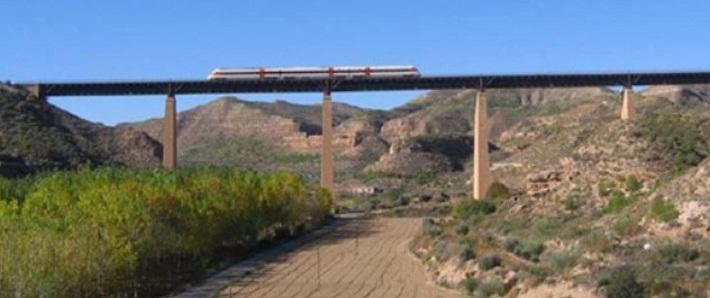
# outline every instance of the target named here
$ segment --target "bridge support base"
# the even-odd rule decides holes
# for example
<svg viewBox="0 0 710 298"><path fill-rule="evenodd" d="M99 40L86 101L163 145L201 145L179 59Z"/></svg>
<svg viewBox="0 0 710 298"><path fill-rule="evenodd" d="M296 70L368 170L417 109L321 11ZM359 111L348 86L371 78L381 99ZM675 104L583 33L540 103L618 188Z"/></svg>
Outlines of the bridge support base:
<svg viewBox="0 0 710 298"><path fill-rule="evenodd" d="M332 138L333 140L332 109L332 99L330 90L326 90L324 93L322 105L322 128L321 161L321 170L320 185L324 188L328 189L332 194L334 190L334 180L333 157Z"/></svg>
<svg viewBox="0 0 710 298"><path fill-rule="evenodd" d="M48 100L47 99L44 88L43 88L39 85L32 85L26 87L29 92L32 96L38 100L46 102Z"/></svg>
<svg viewBox="0 0 710 298"><path fill-rule="evenodd" d="M491 183L489 152L489 137L490 127L487 115L487 100L484 91L479 89L477 92L474 113L473 133L474 135L473 158L473 175L472 179L473 189L473 199L481 199L485 198Z"/></svg>
<svg viewBox="0 0 710 298"><path fill-rule="evenodd" d="M163 135L163 167L167 169L175 169L177 166L177 134L176 111L176 100L174 92L170 91L166 99Z"/></svg>
<svg viewBox="0 0 710 298"><path fill-rule="evenodd" d="M635 117L635 113L634 92L632 86L625 86L622 92L622 100L621 119L625 121L632 121Z"/></svg>

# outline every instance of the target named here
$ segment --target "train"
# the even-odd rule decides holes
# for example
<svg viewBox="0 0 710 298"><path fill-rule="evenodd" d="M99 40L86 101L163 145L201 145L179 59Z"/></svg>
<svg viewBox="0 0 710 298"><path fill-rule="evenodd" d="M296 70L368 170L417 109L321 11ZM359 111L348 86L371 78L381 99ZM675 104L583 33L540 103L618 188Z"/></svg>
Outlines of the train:
<svg viewBox="0 0 710 298"><path fill-rule="evenodd" d="M258 68L216 68L207 77L208 80L242 80L275 79L342 79L365 78L415 77L421 77L417 68L413 66L407 66L387 65L385 66L345 66L313 67L288 67Z"/></svg>

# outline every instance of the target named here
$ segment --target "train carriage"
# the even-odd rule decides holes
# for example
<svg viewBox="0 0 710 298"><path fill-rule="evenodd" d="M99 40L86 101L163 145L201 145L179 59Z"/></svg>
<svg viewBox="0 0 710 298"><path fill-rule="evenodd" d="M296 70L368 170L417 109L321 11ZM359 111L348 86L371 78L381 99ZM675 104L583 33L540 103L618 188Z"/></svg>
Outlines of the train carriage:
<svg viewBox="0 0 710 298"><path fill-rule="evenodd" d="M342 78L346 79L357 78L407 77L419 77L420 74L417 68L413 66L340 66L336 67L288 67L266 68L218 68L213 70L206 79L211 80L244 80L267 79L331 79Z"/></svg>

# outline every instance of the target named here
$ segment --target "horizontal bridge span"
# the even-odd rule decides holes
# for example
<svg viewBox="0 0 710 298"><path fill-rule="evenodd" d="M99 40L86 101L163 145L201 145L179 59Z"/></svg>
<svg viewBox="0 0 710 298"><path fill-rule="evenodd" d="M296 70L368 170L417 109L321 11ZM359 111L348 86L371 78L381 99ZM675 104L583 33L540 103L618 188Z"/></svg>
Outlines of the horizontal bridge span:
<svg viewBox="0 0 710 298"><path fill-rule="evenodd" d="M710 72L674 72L662 73L563 74L517 75L432 76L383 78L358 78L329 80L317 79L289 79L211 80L152 81L40 83L22 85L39 87L44 96L92 96L164 94L172 92L176 94L235 93L315 92L322 92L329 84L331 91L377 91L479 88L491 89L510 88L539 88L648 85L705 84L710 84Z"/></svg>

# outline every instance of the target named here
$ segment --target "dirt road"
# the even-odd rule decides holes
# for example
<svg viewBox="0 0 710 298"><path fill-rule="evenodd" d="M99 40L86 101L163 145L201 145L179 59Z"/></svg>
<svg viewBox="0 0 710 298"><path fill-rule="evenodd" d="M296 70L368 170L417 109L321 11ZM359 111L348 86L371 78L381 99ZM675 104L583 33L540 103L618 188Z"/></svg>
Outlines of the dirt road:
<svg viewBox="0 0 710 298"><path fill-rule="evenodd" d="M456 291L440 288L428 280L423 265L408 253L407 244L421 228L421 219L411 218L381 218L377 219L350 219L339 225L334 231L291 252L277 258L263 262L258 268L235 281L221 291L219 297L459 297L463 296Z"/></svg>

